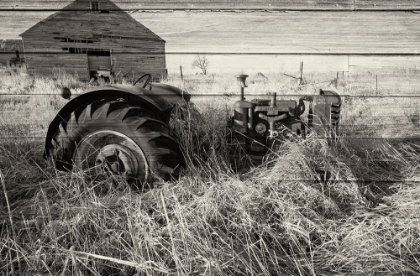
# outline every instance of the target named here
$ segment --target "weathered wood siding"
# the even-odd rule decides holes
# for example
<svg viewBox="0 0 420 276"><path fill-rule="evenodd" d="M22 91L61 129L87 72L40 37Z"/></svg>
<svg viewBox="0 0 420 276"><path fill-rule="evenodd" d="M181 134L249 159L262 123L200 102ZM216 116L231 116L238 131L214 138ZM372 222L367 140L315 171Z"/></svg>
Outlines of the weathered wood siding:
<svg viewBox="0 0 420 276"><path fill-rule="evenodd" d="M87 54L66 54L61 48L88 48L85 44L93 45L98 49L111 49L111 63L115 72L134 77L151 72L155 78L162 76L161 68L167 68L174 78L179 78L179 66L182 65L185 75L200 72L190 66L196 53L206 53L210 61L209 74L221 75L233 76L238 73L249 73L250 79L260 72L280 78L286 82L295 81L282 73L298 76L300 61L304 62L303 74L311 83L316 82L319 88L330 87L334 81L351 83L342 94L349 94L346 99L378 106L378 114L368 114L360 107L361 118L373 117L379 125L390 129L390 136L404 136L400 127L415 128L407 119L407 115L418 114L420 103L420 1L406 0L399 1L383 0L327 0L313 1L309 0L227 1L179 1L165 0L159 1L115 0L116 4L131 15L135 20L119 19L119 9L112 6L101 6L109 9L109 13L97 13L94 22L79 14L90 14L87 6L69 7L57 17L53 17L54 25L42 24L32 34L23 37L29 39L25 45L29 59L29 66L40 66L45 70L51 70L53 66L66 64L80 75L87 75L88 59ZM45 18L66 7L72 1L14 1L2 2L0 9L0 21L7 23L0 27L1 39L16 39L18 35ZM92 39L93 43L63 42L53 37L71 37L83 39ZM133 31L137 26L136 21L140 22L164 39L165 43L146 30ZM201 99L207 103L214 100L215 95L201 95L192 100ZM419 138L420 132L418 128L410 133ZM287 94L291 91L281 91L281 85L277 92ZM139 40L123 38L123 36L140 38ZM360 93L352 96L352 88ZM225 87L221 87L217 92L223 93ZM9 116L24 116L21 114L13 114ZM70 27L69 21L76 19ZM346 108L344 112L354 112ZM104 30L103 25L111 26Z"/></svg>
<svg viewBox="0 0 420 276"><path fill-rule="evenodd" d="M114 53L112 56L113 67L116 74L120 73L124 75L129 78L135 78L147 73L151 74L154 80L158 81L165 77L167 73L166 66L166 59L164 54L158 55L154 55L134 54L127 52L129 53ZM156 64L163 65L159 67Z"/></svg>
<svg viewBox="0 0 420 276"><path fill-rule="evenodd" d="M396 10L420 10L420 2L417 0L355 0L355 8L362 10L391 10L389 11Z"/></svg>
<svg viewBox="0 0 420 276"><path fill-rule="evenodd" d="M62 48L70 48L87 49L85 44L71 43L73 44L57 42L47 38L43 41L38 37L33 39L24 37L25 43L25 55L27 59L27 68L30 73L42 74L46 75L51 74L52 70L57 67L62 67L71 72L76 71L81 79L88 79L88 58L87 53L66 53ZM133 48L128 49L124 43L122 45L115 41L110 41L102 40L87 46L91 49L104 49L112 51L112 71L116 73L120 72L124 75L131 75L135 74L148 73L152 74L154 78L160 79L162 75L166 70L166 65L164 51L164 43L160 42L148 43L140 44L137 49ZM156 53L144 55L153 50L161 54Z"/></svg>
<svg viewBox="0 0 420 276"><path fill-rule="evenodd" d="M92 55L88 55L88 66L89 70L96 70L94 71L101 70L111 70L111 56L104 56Z"/></svg>
<svg viewBox="0 0 420 276"><path fill-rule="evenodd" d="M54 52L42 54L36 53L25 53L27 63L27 67L28 73L36 75L51 75L54 69L60 68L64 68L68 73L75 73L79 76L81 80L89 80L88 64L86 55L65 54Z"/></svg>
<svg viewBox="0 0 420 276"><path fill-rule="evenodd" d="M240 53L253 53L257 55L282 53L311 54L380 54L420 53L420 14L408 12L324 12L320 11L308 12L254 12L244 13L222 12L177 12L159 14L151 13L132 13L132 16L149 26L167 42L167 52L181 52Z"/></svg>
<svg viewBox="0 0 420 276"><path fill-rule="evenodd" d="M67 6L64 10L49 16L22 34L27 60L29 73L49 74L56 67L63 67L77 72L82 79L89 78L87 51L102 50L112 52L112 71L124 74L139 74L143 72L151 72L155 78L160 78L166 70L164 54L165 50L165 42L158 36L122 11L111 11L119 8L109 1L99 1L100 11L74 11L78 7L90 8L90 1L79 1ZM145 54L150 55L144 58Z"/></svg>
<svg viewBox="0 0 420 276"><path fill-rule="evenodd" d="M166 65L169 73L177 73L181 64L187 73L192 72L191 63L195 53L211 53L210 73L227 73L245 70L266 72L271 71L293 70L299 66L300 60L305 62L305 72L316 71L351 71L352 60L363 60L357 67L369 66L373 62L378 70L382 67L407 68L419 67L418 59L414 55L420 53L420 13L388 11L359 12L316 11L308 12L280 12L276 13L260 12L247 13L243 12L194 12L176 11L163 13L141 12L131 12L132 17L157 33L166 41ZM52 14L47 12L19 12L0 12L0 20L11 23L3 27L1 33L10 38L17 37L19 33L25 31L30 25ZM120 70L133 70L125 67L139 67L135 64L129 65L130 60L139 59L140 53L137 57L121 54L127 61L113 63L122 65ZM143 52L142 48L134 48L141 42L137 40L128 40L120 43L125 43L124 52L130 49ZM14 19L18 17L25 17L29 25ZM86 21L77 28L85 26L90 23ZM100 14L106 17L113 14ZM146 51L155 51L149 47ZM114 24L120 21L114 20Z"/></svg>
<svg viewBox="0 0 420 276"><path fill-rule="evenodd" d="M160 35L167 43L161 46L148 41L147 45L137 40L128 40L119 42L114 38L102 39L100 47L108 47L113 49L112 62L116 72L124 72L128 74L140 67L138 62L145 62L144 66L150 71L162 71L148 68L153 56L143 56L143 52L163 52L166 46L166 60L158 53L153 59L168 68L169 73L178 73L180 64L187 73L192 73L191 63L196 53L207 53L211 62L209 73L235 73L239 71L262 72L289 72L298 68L300 61L304 61L304 72L331 71L344 71L348 72L361 71L399 70L403 68L417 72L419 67L420 43L420 13L404 11L419 9L420 1L361 0L341 1L291 1L287 0L275 1L168 1L142 1L114 0L120 7L129 11L132 17ZM17 30L23 31L29 26L13 19L17 17L25 17L28 22L36 22L52 14L41 9L55 11L67 5L72 1L46 0L48 1L18 1L14 8L21 11L0 12L0 19L10 22L2 33L7 37L16 37ZM97 22L104 24L111 20L117 30L121 21L115 17L116 13L111 12L108 14L100 14ZM88 5L81 7L68 7L63 15L62 24L65 25L74 10L88 10ZM80 35L91 22L80 17L74 29ZM263 12L271 9L302 10L307 12ZM237 12L201 12L197 10L209 8L213 11L228 9ZM260 12L240 12L245 9L256 9ZM155 7L155 12L138 12ZM353 12L353 10L365 10L361 12ZM131 21L123 24L135 24ZM106 6L112 11L114 7ZM11 6L6 2L4 7Z"/></svg>
<svg viewBox="0 0 420 276"><path fill-rule="evenodd" d="M259 53L331 53L353 54L362 52L370 54L381 53L397 54L402 53L420 53L420 13L402 12L305 12L245 12L241 13L227 12L194 12L176 11L163 13L141 12L135 12L129 13L133 18L155 32L166 41L166 51L187 53L194 52L215 52L224 53L228 52ZM0 27L0 39L15 39L28 28L52 14L52 12L0 12L0 20L7 23ZM79 17L82 22L74 26L74 32L83 34L85 28L89 26L90 22ZM98 21L106 25L106 19L115 14L102 14L104 21ZM120 23L120 28L125 27L118 20L111 17L114 24ZM67 25L64 19L61 27ZM133 29L130 24L128 30Z"/></svg>
<svg viewBox="0 0 420 276"><path fill-rule="evenodd" d="M27 66L29 73L50 74L54 68L59 67L67 68L70 72L76 71L81 79L88 79L88 58L87 53L69 53L63 50L63 48L92 49L102 49L111 51L112 63L112 72L130 76L143 73L151 73L155 79L160 79L166 70L166 65L164 51L164 43L156 41L145 41L135 40L138 42L129 41L128 43L124 43L123 39L115 39L99 38L92 43L72 43L57 41L51 38L51 36L45 36L43 40L39 36L35 37L24 37L25 45L25 55L27 59Z"/></svg>
<svg viewBox="0 0 420 276"><path fill-rule="evenodd" d="M170 10L186 9L191 10L205 9L222 10L228 9L237 10L249 10L256 9L273 10L277 9L284 10L420 10L420 3L416 0L318 0L230 0L220 0L216 1L198 0L180 1L164 0L160 1L144 0L138 0L134 1L126 0L115 0L114 2L124 9L129 10L149 9ZM21 10L50 10L59 9L69 4L71 1L50 0L38 1L19 0L2 3L0 10L20 9Z"/></svg>

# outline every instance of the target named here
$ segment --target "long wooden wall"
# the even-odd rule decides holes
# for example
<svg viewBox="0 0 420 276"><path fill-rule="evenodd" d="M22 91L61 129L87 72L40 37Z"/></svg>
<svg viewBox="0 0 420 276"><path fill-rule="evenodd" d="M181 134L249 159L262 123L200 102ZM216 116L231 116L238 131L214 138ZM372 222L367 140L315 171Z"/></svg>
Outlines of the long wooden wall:
<svg viewBox="0 0 420 276"><path fill-rule="evenodd" d="M315 0L219 1L177 1L165 0L159 1L115 0L116 4L166 41L166 66L171 74L179 74L179 65L183 66L184 72L194 73L190 63L196 54L206 54L210 60L209 72L216 74L234 75L239 72L262 73L269 71L280 74L299 70L300 61L304 61L304 73L319 72L330 72L332 77L347 71L351 77L364 74L369 83L362 97L378 97L378 104L398 102L401 94L410 94L407 99L412 110L420 108L419 92L420 66L420 1L404 0L400 1L382 0ZM72 2L71 1L46 0L42 1L26 1L2 2L0 9L0 21L5 22L0 29L1 39L14 39L31 26ZM152 50L143 45L135 49L125 48L113 53L113 64L126 71L133 70L128 64L130 60L136 62L141 61L147 64L165 61L158 46L149 44L156 48L157 55L154 59L144 55L143 50ZM402 107L396 109L397 115L384 111L383 118L397 118L407 111ZM378 95L380 89L388 91L386 94ZM103 43L110 45L115 42L110 40Z"/></svg>
<svg viewBox="0 0 420 276"><path fill-rule="evenodd" d="M391 0L324 0L320 1L310 0L262 0L258 1L254 0L227 0L209 1L205 0L175 1L170 0L154 1L150 0L144 1L116 0L114 2L124 9L139 10L145 9L168 10L195 10L203 9L224 10L228 9L241 10L273 10L277 9L284 10L374 10L420 10L420 2L413 0L401 0L397 1ZM14 1L2 2L1 10L54 10L62 8L72 2L67 0L50 0L38 1L18 0Z"/></svg>
<svg viewBox="0 0 420 276"><path fill-rule="evenodd" d="M191 61L196 53L208 53L212 62L209 72L226 74L240 70L263 71L290 71L298 67L300 62L304 60L306 72L317 71L363 71L401 69L418 71L420 50L420 1L367 0L279 1L168 1L139 1L115 0L114 2L137 20L166 40L166 63L169 73L176 73L181 64L187 72L194 72L191 68ZM0 7L0 20L7 23L1 27L3 39L14 39L31 26L73 2L71 1L46 0L42 1L19 1L3 3ZM161 52L162 48L149 43L140 45L136 40L122 42L126 45L122 48L114 48L119 43L113 39L104 40L105 47L113 44L114 58L121 56L121 61L113 60L113 64L121 66L119 70L128 71L132 70L129 64L131 59L153 60L141 57L142 52L153 51ZM81 35L88 23L81 18L75 27L66 31ZM101 25L110 20L116 25L122 24L113 14L103 14ZM68 14L75 10L85 10L88 5L69 9ZM28 51L37 51L37 47L30 49L31 45L26 45ZM137 59L129 54L137 50ZM66 20L62 20L62 25L58 29L66 26ZM116 6L105 7L112 11ZM6 54L0 52L0 60ZM127 30L132 29L127 25Z"/></svg>

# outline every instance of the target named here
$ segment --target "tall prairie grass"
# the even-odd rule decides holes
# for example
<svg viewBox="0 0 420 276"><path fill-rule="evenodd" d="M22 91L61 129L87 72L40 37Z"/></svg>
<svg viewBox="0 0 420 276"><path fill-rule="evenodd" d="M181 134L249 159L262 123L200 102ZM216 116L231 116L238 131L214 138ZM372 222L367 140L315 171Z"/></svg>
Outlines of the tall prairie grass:
<svg viewBox="0 0 420 276"><path fill-rule="evenodd" d="M28 89L15 94L31 94L31 96L7 96L0 99L1 112L0 176L0 275L283 275L416 275L420 273L420 208L419 187L420 145L416 137L416 105L411 98L371 98L345 97L343 126L347 129L337 141L331 142L314 133L305 140L285 141L277 151L270 153L263 165L239 172L229 164L225 125L227 113L239 94L236 82L226 77L217 77L210 83L183 83L175 79L167 82L188 89L199 96L193 96L195 107L184 107L182 120L176 113L172 125L185 155L186 165L179 180L171 182L156 181L153 189L143 193L134 190L122 179L105 179L100 182L89 181L79 172L58 172L42 157L43 139L50 120L65 101L57 96L46 96L37 91L59 91L60 86L73 83L61 74L55 80L23 79L34 85L22 84ZM315 94L319 88L315 82L304 87L295 81L269 78L249 81L248 93L262 96L275 91L294 97L298 94ZM385 122L406 132L392 135L382 128ZM85 89L89 84L74 83L74 89ZM323 88L333 88L329 81ZM348 88L337 86L341 93ZM371 129L359 127L369 125Z"/></svg>

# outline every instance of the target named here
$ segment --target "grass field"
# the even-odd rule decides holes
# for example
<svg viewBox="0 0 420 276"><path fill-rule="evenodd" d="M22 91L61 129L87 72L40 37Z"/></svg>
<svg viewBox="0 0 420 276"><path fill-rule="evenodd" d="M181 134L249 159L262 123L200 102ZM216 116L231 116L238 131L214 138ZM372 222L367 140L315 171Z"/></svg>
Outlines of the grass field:
<svg viewBox="0 0 420 276"><path fill-rule="evenodd" d="M53 79L23 76L18 73L0 78L0 180L2 188L0 207L0 275L291 275L418 275L420 271L420 187L416 184L420 181L419 100L414 96L383 96L389 93L375 91L374 84L363 81L365 76L337 82L325 75L307 75L305 86L285 76L250 77L246 93L263 97L275 90L289 99L305 94L314 95L320 87L337 90L343 97L343 135L334 144L315 134L303 140L285 142L278 151L272 152L262 166L238 173L229 167L225 131L227 111L238 97L239 88L232 77L215 76L210 81L190 80L182 84L176 76L169 78L168 83L184 88L194 95L192 100L205 119L205 123L192 116L186 128L178 133L186 160L186 168L177 182L154 182L154 189L142 193L135 191L122 179L106 179L99 183L87 181L79 172L68 173L56 171L49 162L42 158L43 142L49 123L66 101L58 96L61 86L70 87L77 95L90 85L79 83L75 77L57 69Z"/></svg>

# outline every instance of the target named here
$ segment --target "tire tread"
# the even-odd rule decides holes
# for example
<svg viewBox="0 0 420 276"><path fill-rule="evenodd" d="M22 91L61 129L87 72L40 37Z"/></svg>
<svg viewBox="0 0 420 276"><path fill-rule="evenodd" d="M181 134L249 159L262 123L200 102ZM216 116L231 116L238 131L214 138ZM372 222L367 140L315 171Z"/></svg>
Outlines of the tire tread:
<svg viewBox="0 0 420 276"><path fill-rule="evenodd" d="M53 151L53 155L57 162L63 162L73 158L76 148L76 144L80 142L83 136L89 133L90 128L99 129L105 125L109 125L112 129L116 129L136 142L147 157L149 168L163 179L168 180L173 177L177 178L179 175L180 166L184 166L184 159L178 143L174 138L169 135L169 127L161 121L153 118L142 116L145 110L140 107L131 105L127 102L113 101L98 101L79 108L71 113L70 117L62 121L59 126L59 129L53 138L56 147ZM58 156L58 152L66 152L65 158ZM165 157L167 157L168 162L165 162ZM65 160L56 160L60 158ZM177 163L176 167L173 163Z"/></svg>

